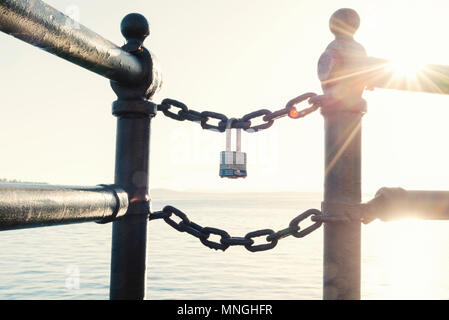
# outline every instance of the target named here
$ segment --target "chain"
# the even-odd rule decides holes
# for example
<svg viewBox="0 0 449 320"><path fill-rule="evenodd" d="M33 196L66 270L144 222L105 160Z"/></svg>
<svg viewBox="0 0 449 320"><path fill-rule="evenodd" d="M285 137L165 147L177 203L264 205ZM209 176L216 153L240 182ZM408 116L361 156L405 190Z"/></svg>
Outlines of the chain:
<svg viewBox="0 0 449 320"><path fill-rule="evenodd" d="M212 249L224 251L231 246L244 246L248 251L252 252L265 251L273 248L277 245L278 241L288 236L293 236L297 238L301 238L309 234L320 227L323 222L317 221L301 231L299 224L309 217L322 216L321 212L316 209L310 209L302 213L293 219L289 224L287 228L280 230L276 232L271 229L263 229L247 233L244 237L232 237L225 231L221 229L209 227L203 227L193 222L180 210L172 206L165 206L162 211L150 213L149 220L163 219L169 225L180 232L186 232L197 238L206 246ZM255 245L254 238L265 236L266 243ZM220 236L220 241L216 242L209 240L211 234ZM182 220L177 222L171 218L173 214Z"/></svg>
<svg viewBox="0 0 449 320"><path fill-rule="evenodd" d="M275 120L287 116L294 119L301 118L317 110L320 106L319 99L312 103L309 99L318 96L314 93L305 93L289 101L284 108L273 112L266 109L261 109L247 114L233 122L231 128L237 128L242 129L248 132L256 132L271 127ZM158 111L162 111L164 115L175 120L182 121L186 120L201 123L201 128L220 132L224 132L229 118L225 115L220 113L208 111L199 112L188 108L184 103L173 99L165 99L157 106ZM295 106L306 99L312 106L301 111L297 111ZM254 119L261 118L262 122L261 124L254 125ZM215 124L210 123L213 118L219 122ZM177 112L170 111L173 107L179 109Z"/></svg>
<svg viewBox="0 0 449 320"><path fill-rule="evenodd" d="M193 222L180 210L172 206L165 206L162 211L151 213L149 217L150 220L162 219L169 225L180 232L186 232L197 238L206 246L212 249L224 251L231 246L243 246L248 250L252 252L265 251L273 248L277 245L278 241L288 236L292 236L301 238L309 234L320 227L323 222L318 220L311 225L303 230L299 227L300 222L310 217L315 218L322 216L320 211L316 209L310 209L297 216L290 222L288 227L276 232L271 229L263 229L247 233L244 237L231 237L225 230L209 227L203 227ZM294 119L301 118L317 110L321 105L319 97L314 93L305 93L289 101L284 108L273 112L266 109L261 109L247 114L231 123L231 128L242 129L248 132L255 132L269 128L273 125L274 121L283 117L288 116ZM200 123L202 128L221 132L225 132L229 117L220 113L208 111L199 112L188 108L184 103L173 99L165 99L157 106L158 111L162 111L164 115L175 120L180 121L188 120L189 121ZM313 106L297 111L296 105L306 100ZM254 238L265 236L266 243L255 245ZM211 234L220 236L220 241L216 242L209 240ZM172 219L173 214L182 220L178 223ZM258 118L262 120L262 124L254 124L254 120ZM219 122L213 125L210 119L214 119ZM178 108L177 112L170 111L171 108Z"/></svg>

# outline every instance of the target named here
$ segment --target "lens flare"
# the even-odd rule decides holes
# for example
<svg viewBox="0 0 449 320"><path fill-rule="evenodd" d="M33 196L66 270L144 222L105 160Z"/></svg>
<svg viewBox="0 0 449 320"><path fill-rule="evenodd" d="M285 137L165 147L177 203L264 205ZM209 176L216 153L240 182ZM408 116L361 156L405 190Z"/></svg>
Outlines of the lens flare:
<svg viewBox="0 0 449 320"><path fill-rule="evenodd" d="M398 78L404 78L413 79L417 77L422 71L425 65L420 64L415 61L408 59L396 59L389 62L387 66L387 70L393 73L393 77Z"/></svg>

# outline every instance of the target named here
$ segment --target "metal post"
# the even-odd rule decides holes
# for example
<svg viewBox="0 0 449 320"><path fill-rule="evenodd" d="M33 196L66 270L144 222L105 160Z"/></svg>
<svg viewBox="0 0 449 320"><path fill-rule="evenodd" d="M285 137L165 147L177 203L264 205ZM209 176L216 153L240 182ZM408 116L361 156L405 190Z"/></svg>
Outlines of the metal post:
<svg viewBox="0 0 449 320"><path fill-rule="evenodd" d="M325 141L325 170L323 214L331 219L324 224L324 254L323 299L360 299L361 222L348 222L338 221L342 214L337 210L338 206L359 204L361 200L361 118L367 106L361 96L365 86L347 75L358 72L360 60L366 56L365 51L361 45L354 41L353 36L359 25L359 18L356 12L350 9L340 9L331 16L330 23L330 28L336 37L320 58L318 66L318 72L322 85L324 96L321 109L324 117Z"/></svg>
<svg viewBox="0 0 449 320"><path fill-rule="evenodd" d="M145 298L146 262L146 242L147 220L149 209L149 196L148 192L149 162L150 118L156 114L156 105L143 98L148 96L148 89L151 85L152 64L151 57L147 49L142 46L142 42L149 33L148 24L145 18L138 14L129 14L123 20L121 26L122 33L128 41L123 48L137 56L147 68L147 80L138 87L121 83L110 82L119 99L113 103L113 113L117 118L116 162L115 175L115 183L121 186L128 192L129 200L129 209L123 218L113 223L111 267L110 299L127 299L140 300Z"/></svg>

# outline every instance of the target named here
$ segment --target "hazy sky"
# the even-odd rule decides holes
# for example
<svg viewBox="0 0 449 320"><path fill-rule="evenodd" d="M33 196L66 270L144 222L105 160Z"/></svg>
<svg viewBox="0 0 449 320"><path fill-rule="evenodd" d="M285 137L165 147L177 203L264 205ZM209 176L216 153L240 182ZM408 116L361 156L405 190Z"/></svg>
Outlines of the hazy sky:
<svg viewBox="0 0 449 320"><path fill-rule="evenodd" d="M447 41L449 1L332 1L218 0L74 1L51 0L46 2L61 11L78 15L80 23L120 46L124 43L119 28L122 17L131 12L143 13L150 22L151 33L145 44L159 58L165 86L153 99L158 102L167 97L181 100L196 111L211 110L236 118L260 108L279 110L291 98L308 91L321 92L316 72L317 59L333 38L328 29L329 16L340 7L356 8L361 17L361 25L355 39L364 45L369 55L385 58L405 58L428 63L449 64L449 48ZM111 114L111 104L115 97L106 79L11 37L1 33L0 83L2 112L0 119L1 148L0 177L57 184L90 185L113 182L116 120ZM280 119L267 131L242 135L243 150L248 153L248 179L225 180L218 177L219 153L225 146L225 134L202 130L198 123L176 122L159 113L152 123L150 188L169 188L183 190L264 191L321 191L323 183L323 118L318 112L302 120ZM383 186L399 186L412 189L449 189L449 153L448 142L449 96L379 90L364 94L368 102L368 111L363 122L363 192L372 192Z"/></svg>

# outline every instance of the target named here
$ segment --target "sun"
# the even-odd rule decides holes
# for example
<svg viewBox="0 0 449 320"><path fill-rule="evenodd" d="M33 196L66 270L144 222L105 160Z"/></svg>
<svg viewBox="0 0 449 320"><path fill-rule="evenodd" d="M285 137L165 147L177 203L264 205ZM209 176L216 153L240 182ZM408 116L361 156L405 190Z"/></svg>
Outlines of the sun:
<svg viewBox="0 0 449 320"><path fill-rule="evenodd" d="M417 61L410 56L404 56L402 57L389 59L386 63L381 65L379 77L382 79L380 87L388 89L395 89L411 91L432 92L442 92L441 83L439 85L440 77L433 73L428 69L428 65Z"/></svg>
<svg viewBox="0 0 449 320"><path fill-rule="evenodd" d="M392 72L393 78L398 79L407 79L412 80L417 78L421 73L424 69L424 65L417 62L411 59L403 58L399 59L393 59L387 64L386 69L387 72Z"/></svg>

